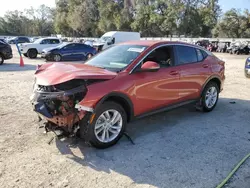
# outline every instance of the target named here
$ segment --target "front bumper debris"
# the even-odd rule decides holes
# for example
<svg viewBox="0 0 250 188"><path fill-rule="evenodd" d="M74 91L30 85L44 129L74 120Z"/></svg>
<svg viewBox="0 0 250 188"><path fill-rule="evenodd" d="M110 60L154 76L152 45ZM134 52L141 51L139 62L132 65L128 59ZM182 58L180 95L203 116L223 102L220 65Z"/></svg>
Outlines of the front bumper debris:
<svg viewBox="0 0 250 188"><path fill-rule="evenodd" d="M33 94L30 98L33 106L33 110L37 113L40 118L47 121L50 125L49 127L53 126L64 130L69 133L75 132L76 129L79 128L79 122L84 118L86 111L81 110L79 111L75 108L76 104L83 99L86 93L86 89L85 85L80 85L78 87L64 91L56 89L54 86L42 86L39 88L34 90ZM44 87L46 89L40 89Z"/></svg>

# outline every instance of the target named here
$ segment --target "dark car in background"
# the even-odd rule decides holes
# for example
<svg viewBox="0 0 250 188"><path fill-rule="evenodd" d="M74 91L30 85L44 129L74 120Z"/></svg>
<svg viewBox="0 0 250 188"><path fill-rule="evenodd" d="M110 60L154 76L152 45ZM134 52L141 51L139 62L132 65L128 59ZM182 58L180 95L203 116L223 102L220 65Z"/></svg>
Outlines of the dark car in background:
<svg viewBox="0 0 250 188"><path fill-rule="evenodd" d="M27 37L12 37L14 38L10 38L7 42L10 44L15 44L18 43L16 44L23 43L30 43L31 42L29 38Z"/></svg>
<svg viewBox="0 0 250 188"><path fill-rule="evenodd" d="M64 61L77 61L86 60L90 58L97 53L95 48L92 47L88 45L80 43L65 43L53 48L48 48L43 50L41 56L47 60L48 61L57 61L55 62Z"/></svg>
<svg viewBox="0 0 250 188"><path fill-rule="evenodd" d="M248 58L247 59L245 65L245 76L248 78L250 78L250 57Z"/></svg>
<svg viewBox="0 0 250 188"><path fill-rule="evenodd" d="M4 42L0 41L0 65L2 65L4 61L4 60L11 59L13 57L12 52L11 46L8 44Z"/></svg>
<svg viewBox="0 0 250 188"><path fill-rule="evenodd" d="M249 47L247 46L249 45L243 45L245 44L238 46L234 46L232 49L232 54L236 54L239 55L240 54L249 55L250 51Z"/></svg>
<svg viewBox="0 0 250 188"><path fill-rule="evenodd" d="M2 38L0 38L0 42L2 42L6 43L6 40Z"/></svg>

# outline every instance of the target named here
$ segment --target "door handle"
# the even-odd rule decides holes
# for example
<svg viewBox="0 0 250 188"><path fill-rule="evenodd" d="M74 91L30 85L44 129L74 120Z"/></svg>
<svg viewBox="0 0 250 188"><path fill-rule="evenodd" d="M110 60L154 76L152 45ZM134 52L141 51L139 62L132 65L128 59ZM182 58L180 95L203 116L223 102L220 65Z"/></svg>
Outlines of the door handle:
<svg viewBox="0 0 250 188"><path fill-rule="evenodd" d="M173 75L178 75L178 72L176 71L172 71L168 74Z"/></svg>
<svg viewBox="0 0 250 188"><path fill-rule="evenodd" d="M202 67L204 68L208 68L210 66L207 64L203 64Z"/></svg>

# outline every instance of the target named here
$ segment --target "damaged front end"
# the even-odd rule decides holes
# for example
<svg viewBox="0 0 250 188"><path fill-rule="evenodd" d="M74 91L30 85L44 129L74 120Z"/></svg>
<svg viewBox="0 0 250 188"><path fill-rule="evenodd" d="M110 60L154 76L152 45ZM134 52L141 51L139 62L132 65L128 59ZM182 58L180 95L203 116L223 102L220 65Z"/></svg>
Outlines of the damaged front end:
<svg viewBox="0 0 250 188"><path fill-rule="evenodd" d="M57 85L45 86L39 85L35 83L34 87L33 96L32 94L31 99L33 106L34 110L38 115L41 119L46 120L45 127L50 130L54 130L59 129L68 134L68 135L75 134L79 128L79 121L84 117L86 112L91 109L77 111L76 105L83 99L87 92L87 84L85 80L74 79L76 80L71 80Z"/></svg>

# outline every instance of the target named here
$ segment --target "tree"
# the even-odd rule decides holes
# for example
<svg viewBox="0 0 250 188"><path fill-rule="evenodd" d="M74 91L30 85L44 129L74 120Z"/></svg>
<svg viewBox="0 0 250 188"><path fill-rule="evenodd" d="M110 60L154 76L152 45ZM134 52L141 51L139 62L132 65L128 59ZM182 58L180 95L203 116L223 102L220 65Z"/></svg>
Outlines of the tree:
<svg viewBox="0 0 250 188"><path fill-rule="evenodd" d="M232 9L228 11L227 11L217 25L213 31L214 36L224 37L237 38L246 37L250 37L250 27L249 12L247 11L244 12L244 14L242 14L241 10Z"/></svg>
<svg viewBox="0 0 250 188"><path fill-rule="evenodd" d="M70 0L69 3L69 10L68 15L67 22L77 36L96 36L96 30L97 22L99 18L99 12L97 8L97 2L94 0Z"/></svg>
<svg viewBox="0 0 250 188"><path fill-rule="evenodd" d="M41 5L38 9L34 9L32 6L30 9L26 9L26 15L28 16L32 32L33 35L46 36L53 34L54 30L53 32L54 26L53 28L54 15L54 11L50 7L43 5Z"/></svg>
<svg viewBox="0 0 250 188"><path fill-rule="evenodd" d="M71 36L72 34L72 29L71 29L67 20L69 9L69 0L60 0L56 1L55 18L54 22L54 26L56 33L61 34L63 34L67 36Z"/></svg>

